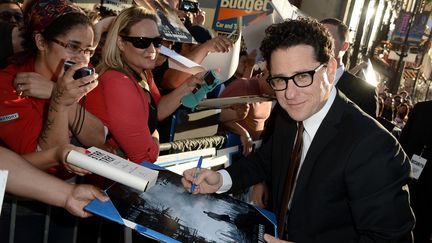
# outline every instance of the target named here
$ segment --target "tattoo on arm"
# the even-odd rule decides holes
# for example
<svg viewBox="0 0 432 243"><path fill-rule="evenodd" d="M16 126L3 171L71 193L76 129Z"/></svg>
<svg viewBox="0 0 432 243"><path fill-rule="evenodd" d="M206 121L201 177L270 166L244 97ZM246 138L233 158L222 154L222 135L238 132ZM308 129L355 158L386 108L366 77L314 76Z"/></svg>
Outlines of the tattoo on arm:
<svg viewBox="0 0 432 243"><path fill-rule="evenodd" d="M51 98L51 104L49 105L47 118L40 136L39 140L44 143L47 143L48 135L49 132L52 128L55 122L55 118L50 118L50 113L57 112L58 112L57 108L54 106L60 104L59 99L63 96L64 92L64 90L59 88L56 88Z"/></svg>
<svg viewBox="0 0 432 243"><path fill-rule="evenodd" d="M47 139L48 137L47 133L52 127L54 123L54 119L50 119L48 118L45 123L44 126L44 127L41 134L39 138L41 142L47 143Z"/></svg>
<svg viewBox="0 0 432 243"><path fill-rule="evenodd" d="M48 109L49 113L54 112L58 112L58 111L54 106L50 105L49 107L49 111Z"/></svg>
<svg viewBox="0 0 432 243"><path fill-rule="evenodd" d="M55 102L53 103L57 104L61 103L59 101L62 96L63 96L64 92L64 90L60 88L57 88L53 95L51 99L51 102Z"/></svg>

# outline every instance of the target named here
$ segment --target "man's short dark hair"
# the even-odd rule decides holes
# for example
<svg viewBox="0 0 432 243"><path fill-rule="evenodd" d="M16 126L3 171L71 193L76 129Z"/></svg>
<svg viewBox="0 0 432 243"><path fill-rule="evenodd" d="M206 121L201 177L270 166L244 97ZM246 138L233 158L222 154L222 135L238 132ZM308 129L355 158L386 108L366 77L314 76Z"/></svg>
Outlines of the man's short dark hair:
<svg viewBox="0 0 432 243"><path fill-rule="evenodd" d="M334 18L325 18L320 21L320 23L325 24L332 25L337 27L338 37L339 37L341 42L343 42L348 41L349 37L349 31L348 26L338 19Z"/></svg>
<svg viewBox="0 0 432 243"><path fill-rule="evenodd" d="M271 54L277 49L287 49L287 48L299 45L308 45L314 47L315 59L321 63L327 63L333 55L333 41L330 34L322 24L311 18L301 18L294 20L287 20L281 23L272 25L265 30L265 37L261 44L260 49L267 63L268 67L270 67L270 62Z"/></svg>

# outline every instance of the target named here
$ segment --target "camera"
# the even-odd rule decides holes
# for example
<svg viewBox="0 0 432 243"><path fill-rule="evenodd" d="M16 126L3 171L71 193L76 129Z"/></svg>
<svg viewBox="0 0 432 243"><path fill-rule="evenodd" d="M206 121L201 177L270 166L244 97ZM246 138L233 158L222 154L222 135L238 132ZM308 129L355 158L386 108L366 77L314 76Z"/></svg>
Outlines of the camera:
<svg viewBox="0 0 432 243"><path fill-rule="evenodd" d="M181 10L194 13L197 13L199 9L199 3L195 1L185 0L180 0L178 9Z"/></svg>
<svg viewBox="0 0 432 243"><path fill-rule="evenodd" d="M79 79L83 77L88 76L92 74L93 74L94 70L95 69L87 67L83 67L75 71L74 76L73 74L73 79ZM75 62L71 61L65 61L64 65L64 69L65 73L72 65L75 65Z"/></svg>
<svg viewBox="0 0 432 243"><path fill-rule="evenodd" d="M182 105L186 106L186 107L194 109L205 96L207 93L211 91L217 86L221 83L220 79L217 74L213 70L209 70L204 74L202 78L205 82L201 85L197 86L197 88L192 92L183 97L182 97L181 101Z"/></svg>

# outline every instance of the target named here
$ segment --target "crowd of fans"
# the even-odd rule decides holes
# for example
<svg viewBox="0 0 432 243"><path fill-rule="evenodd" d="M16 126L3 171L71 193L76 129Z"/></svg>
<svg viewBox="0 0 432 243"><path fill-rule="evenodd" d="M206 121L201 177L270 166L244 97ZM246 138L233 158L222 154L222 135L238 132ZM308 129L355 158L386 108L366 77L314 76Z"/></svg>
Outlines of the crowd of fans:
<svg viewBox="0 0 432 243"><path fill-rule="evenodd" d="M379 101L379 106L378 117L382 124L391 132L397 137L399 137L401 132L405 125L408 119L410 112L413 108L413 104L411 99L407 91L402 91L398 94L393 95L387 91L389 90L385 88L385 85L379 85L377 89L378 89Z"/></svg>

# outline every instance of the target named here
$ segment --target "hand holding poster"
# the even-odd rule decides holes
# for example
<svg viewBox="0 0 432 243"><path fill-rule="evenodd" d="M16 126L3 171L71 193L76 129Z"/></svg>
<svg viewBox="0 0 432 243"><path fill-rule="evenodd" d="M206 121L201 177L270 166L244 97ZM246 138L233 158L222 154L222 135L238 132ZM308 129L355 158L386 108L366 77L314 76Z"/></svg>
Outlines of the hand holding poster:
<svg viewBox="0 0 432 243"><path fill-rule="evenodd" d="M164 39L177 42L188 43L196 43L194 39L178 17L175 11L166 0L134 0L139 6L143 6L152 10L155 11L159 19L158 27L161 35Z"/></svg>
<svg viewBox="0 0 432 243"><path fill-rule="evenodd" d="M223 53L210 53L203 61L201 65L200 65L181 55L163 46L160 49L160 53L169 57L169 67L177 70L189 73L194 74L208 70L214 70L218 71L218 75L222 83L230 78L235 72L237 68L239 60L239 56L241 47L241 29L237 40L234 44L233 48L231 48L229 52Z"/></svg>
<svg viewBox="0 0 432 243"><path fill-rule="evenodd" d="M220 79L222 83L226 81L233 76L238 66L241 47L241 38L242 34L241 27L242 22L240 17L237 25L240 27L237 31L238 31L238 38L234 44L233 48L231 48L229 52L224 52L226 53L221 52L209 53L200 65L204 66L207 70L218 70Z"/></svg>
<svg viewBox="0 0 432 243"><path fill-rule="evenodd" d="M158 171L152 170L149 169L140 165L124 159L116 155L95 147L92 147L87 150L91 153L87 155L72 150L67 156L66 161L69 163L97 174L128 186L140 191L144 191L155 184L158 176Z"/></svg>

